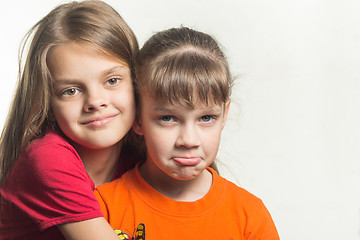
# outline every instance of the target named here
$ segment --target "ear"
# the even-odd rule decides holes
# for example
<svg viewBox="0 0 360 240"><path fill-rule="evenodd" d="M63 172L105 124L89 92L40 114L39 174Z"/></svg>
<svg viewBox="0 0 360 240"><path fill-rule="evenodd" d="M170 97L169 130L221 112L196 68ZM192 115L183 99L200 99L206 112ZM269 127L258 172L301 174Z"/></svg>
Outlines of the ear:
<svg viewBox="0 0 360 240"><path fill-rule="evenodd" d="M141 120L137 119L135 119L135 120L132 127L135 133L139 135L143 135L142 124Z"/></svg>
<svg viewBox="0 0 360 240"><path fill-rule="evenodd" d="M225 125L227 120L230 107L231 100L229 100L225 103L224 108L224 115L222 125L222 129L223 129Z"/></svg>

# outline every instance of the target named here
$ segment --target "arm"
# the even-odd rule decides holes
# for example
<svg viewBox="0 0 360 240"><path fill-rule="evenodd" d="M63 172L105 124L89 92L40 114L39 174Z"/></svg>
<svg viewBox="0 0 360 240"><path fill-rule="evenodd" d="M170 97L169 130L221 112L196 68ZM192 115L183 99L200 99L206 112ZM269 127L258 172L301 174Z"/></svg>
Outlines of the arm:
<svg viewBox="0 0 360 240"><path fill-rule="evenodd" d="M98 218L77 222L75 222L58 225L58 227L61 232L67 240L81 240L79 239L94 240L102 239L111 240L119 240L119 238L115 232L102 216Z"/></svg>
<svg viewBox="0 0 360 240"><path fill-rule="evenodd" d="M114 231L102 216L99 204L93 193L93 183L88 175L80 158L72 147L62 140L51 140L34 147L21 164L21 182L16 184L17 188L12 190L19 201L19 205L23 206L22 211L27 213L31 219L38 224L38 229L41 231L56 225L66 239L118 239Z"/></svg>

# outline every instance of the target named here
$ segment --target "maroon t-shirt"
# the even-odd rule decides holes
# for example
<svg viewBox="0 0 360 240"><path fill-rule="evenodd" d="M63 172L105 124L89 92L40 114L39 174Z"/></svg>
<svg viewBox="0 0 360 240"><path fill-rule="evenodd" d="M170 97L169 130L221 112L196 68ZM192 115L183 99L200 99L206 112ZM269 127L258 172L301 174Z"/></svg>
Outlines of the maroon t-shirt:
<svg viewBox="0 0 360 240"><path fill-rule="evenodd" d="M103 216L100 210L99 204L93 193L95 185L86 171L82 161L74 148L62 137L57 134L50 132L44 137L33 142L24 152L11 169L4 186L0 191L4 201L4 205L3 212L0 213L0 239L34 239L38 240L45 239L64 239L56 226L60 224L85 220Z"/></svg>

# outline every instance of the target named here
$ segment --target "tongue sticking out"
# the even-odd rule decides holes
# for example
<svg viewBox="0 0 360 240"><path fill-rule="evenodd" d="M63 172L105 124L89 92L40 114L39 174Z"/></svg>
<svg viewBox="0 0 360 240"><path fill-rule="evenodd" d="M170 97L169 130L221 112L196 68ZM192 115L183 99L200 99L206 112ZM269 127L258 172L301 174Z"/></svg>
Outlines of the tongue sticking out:
<svg viewBox="0 0 360 240"><path fill-rule="evenodd" d="M177 157L172 159L174 160L174 161L181 165L190 166L194 166L198 164L201 160L201 158L195 157L193 158Z"/></svg>

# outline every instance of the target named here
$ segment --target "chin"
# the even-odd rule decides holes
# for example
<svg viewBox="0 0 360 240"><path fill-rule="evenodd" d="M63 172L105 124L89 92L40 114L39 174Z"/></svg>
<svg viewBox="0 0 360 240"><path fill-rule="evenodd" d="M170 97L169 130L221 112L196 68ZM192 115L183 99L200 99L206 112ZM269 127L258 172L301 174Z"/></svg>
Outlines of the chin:
<svg viewBox="0 0 360 240"><path fill-rule="evenodd" d="M80 142L80 145L89 149L97 150L104 149L114 146L117 142L113 141L105 142L94 141L92 142L84 142L81 144Z"/></svg>
<svg viewBox="0 0 360 240"><path fill-rule="evenodd" d="M175 179L184 181L188 180L192 180L199 176L199 173L180 173L178 174L172 174L171 176Z"/></svg>

